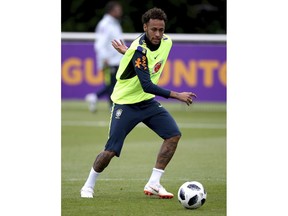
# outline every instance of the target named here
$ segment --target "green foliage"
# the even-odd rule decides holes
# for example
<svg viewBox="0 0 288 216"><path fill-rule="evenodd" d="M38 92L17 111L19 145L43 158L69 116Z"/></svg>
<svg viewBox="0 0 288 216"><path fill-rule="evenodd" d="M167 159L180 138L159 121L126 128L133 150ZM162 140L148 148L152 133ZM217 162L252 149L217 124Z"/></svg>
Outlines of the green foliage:
<svg viewBox="0 0 288 216"><path fill-rule="evenodd" d="M128 33L139 32L143 32L141 18L142 14L147 10L153 7L160 7L167 13L168 21L166 28L166 33L203 33L210 34L208 33L219 34L217 33L226 34L226 0L220 0L216 1L208 0L168 0L166 1L156 0L138 1L128 0L118 0L123 6L124 15L122 21L123 31ZM104 8L107 1L76 0L68 1L62 0L61 9L61 21L62 25L61 32L94 32L96 24L98 23L104 14Z"/></svg>
<svg viewBox="0 0 288 216"><path fill-rule="evenodd" d="M96 155L103 149L107 138L108 124L110 116L107 103L100 101L98 112L90 113L84 101L62 101L62 158L62 203L62 216L113 215L165 215L222 216L226 216L226 104L194 104L189 107L180 103L162 103L171 113L177 122L183 134L175 154L167 168L161 181L164 186L176 196L170 200L165 200L148 197L143 194L143 189L152 171L162 140L148 128L140 124L129 134L125 142L120 158L113 158L110 164L100 177L95 188L95 197L91 199L80 199L80 190L86 179ZM196 210L187 210L182 207L177 199L178 188L187 180L195 180L202 183L207 191L207 200L203 207Z"/></svg>

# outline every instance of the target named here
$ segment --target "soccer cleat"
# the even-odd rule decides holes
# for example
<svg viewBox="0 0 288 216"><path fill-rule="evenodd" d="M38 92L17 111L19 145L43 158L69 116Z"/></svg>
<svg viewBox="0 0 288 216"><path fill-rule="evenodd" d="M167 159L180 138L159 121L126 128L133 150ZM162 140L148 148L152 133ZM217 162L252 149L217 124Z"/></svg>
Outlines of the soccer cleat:
<svg viewBox="0 0 288 216"><path fill-rule="evenodd" d="M144 188L144 193L149 196L155 195L159 197L159 198L166 199L170 199L174 197L175 196L171 193L166 191L166 190L163 186L159 184L151 185L146 184Z"/></svg>
<svg viewBox="0 0 288 216"><path fill-rule="evenodd" d="M95 112L96 110L96 104L98 100L98 99L97 95L93 93L90 93L85 96L85 100L88 104L88 109L89 107L90 112Z"/></svg>
<svg viewBox="0 0 288 216"><path fill-rule="evenodd" d="M84 198L93 198L94 191L93 188L87 187L82 187L81 192L80 190L81 194L81 197Z"/></svg>

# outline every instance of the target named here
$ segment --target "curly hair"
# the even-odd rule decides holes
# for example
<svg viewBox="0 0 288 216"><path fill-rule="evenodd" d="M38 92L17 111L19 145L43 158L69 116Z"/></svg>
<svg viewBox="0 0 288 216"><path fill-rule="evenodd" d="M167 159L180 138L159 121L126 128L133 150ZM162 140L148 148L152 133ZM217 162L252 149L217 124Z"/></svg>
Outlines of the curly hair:
<svg viewBox="0 0 288 216"><path fill-rule="evenodd" d="M150 19L153 19L164 20L165 24L167 21L167 16L166 14L162 9L154 7L155 8L150 9L143 14L142 17L142 24L148 23Z"/></svg>

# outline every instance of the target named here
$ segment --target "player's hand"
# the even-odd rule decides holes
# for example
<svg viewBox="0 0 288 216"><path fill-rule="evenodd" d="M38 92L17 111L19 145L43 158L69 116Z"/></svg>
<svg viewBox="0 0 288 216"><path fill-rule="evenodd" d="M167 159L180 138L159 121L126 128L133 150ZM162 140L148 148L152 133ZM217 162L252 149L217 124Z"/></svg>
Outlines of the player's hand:
<svg viewBox="0 0 288 216"><path fill-rule="evenodd" d="M188 106L193 103L193 98L197 98L197 95L195 93L189 92L180 92L182 93L174 92L172 90L171 95L172 96L170 97L175 98L181 101L186 103Z"/></svg>
<svg viewBox="0 0 288 216"><path fill-rule="evenodd" d="M191 92L181 92L183 93L179 93L181 94L181 98L183 99L182 101L186 103L188 106L193 103L193 98L197 98L197 95Z"/></svg>
<svg viewBox="0 0 288 216"><path fill-rule="evenodd" d="M123 41L123 40L120 39L120 42L115 39L112 41L112 45L119 53L124 54L125 54L125 53L128 48Z"/></svg>

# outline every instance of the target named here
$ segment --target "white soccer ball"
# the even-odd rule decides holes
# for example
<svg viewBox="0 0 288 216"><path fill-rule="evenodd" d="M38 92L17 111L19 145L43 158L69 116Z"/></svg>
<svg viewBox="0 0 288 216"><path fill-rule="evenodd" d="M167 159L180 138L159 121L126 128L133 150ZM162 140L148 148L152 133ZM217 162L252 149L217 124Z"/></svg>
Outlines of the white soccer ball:
<svg viewBox="0 0 288 216"><path fill-rule="evenodd" d="M201 183L196 181L188 181L183 184L180 187L178 191L178 199L182 206L188 209L196 209L200 207L205 203L207 195L207 193L205 190L205 189Z"/></svg>

